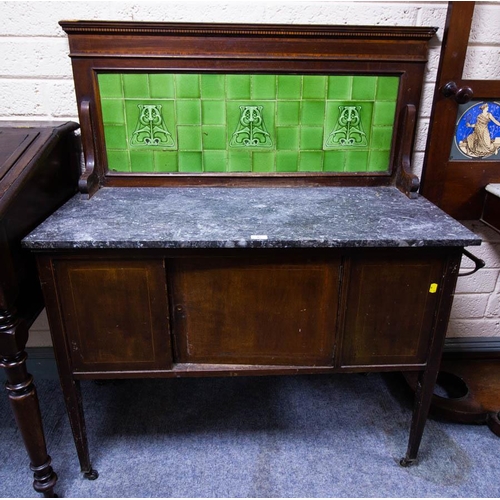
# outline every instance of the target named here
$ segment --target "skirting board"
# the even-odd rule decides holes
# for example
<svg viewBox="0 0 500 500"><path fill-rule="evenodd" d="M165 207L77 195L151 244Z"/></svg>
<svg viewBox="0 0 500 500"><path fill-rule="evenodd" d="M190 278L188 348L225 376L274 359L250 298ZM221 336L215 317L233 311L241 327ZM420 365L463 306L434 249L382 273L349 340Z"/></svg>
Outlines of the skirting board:
<svg viewBox="0 0 500 500"><path fill-rule="evenodd" d="M461 337L459 338L446 338L443 353L444 356L451 355L463 355L469 357L500 357L500 337Z"/></svg>

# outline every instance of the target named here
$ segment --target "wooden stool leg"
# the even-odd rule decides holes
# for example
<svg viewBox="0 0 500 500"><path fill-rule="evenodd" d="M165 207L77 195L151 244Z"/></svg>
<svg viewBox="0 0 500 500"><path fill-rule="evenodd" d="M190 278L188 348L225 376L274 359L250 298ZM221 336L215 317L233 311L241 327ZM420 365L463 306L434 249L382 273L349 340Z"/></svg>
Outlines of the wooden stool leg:
<svg viewBox="0 0 500 500"><path fill-rule="evenodd" d="M51 459L47 452L38 398L32 377L28 374L26 366L26 354L23 349L27 338L27 329L23 322L16 319L6 311L0 311L0 367L4 367L7 377L6 387L13 412L31 462L30 467L34 474L33 489L47 497L55 497L54 488L57 481L57 476L51 466ZM20 351L14 352L14 347L21 347ZM21 346L17 346L18 342Z"/></svg>

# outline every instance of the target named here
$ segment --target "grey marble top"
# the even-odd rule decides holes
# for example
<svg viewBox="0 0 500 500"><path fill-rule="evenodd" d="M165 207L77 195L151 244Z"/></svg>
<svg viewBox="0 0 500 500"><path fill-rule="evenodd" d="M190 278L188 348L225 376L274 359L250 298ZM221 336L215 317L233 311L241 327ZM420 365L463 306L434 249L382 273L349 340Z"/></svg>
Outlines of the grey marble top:
<svg viewBox="0 0 500 500"><path fill-rule="evenodd" d="M480 244L478 237L421 196L412 201L394 187L236 188L101 188L90 200L78 195L68 202L23 240L23 246L34 249L141 248L231 248L254 247L276 248L295 247L373 247L467 246Z"/></svg>

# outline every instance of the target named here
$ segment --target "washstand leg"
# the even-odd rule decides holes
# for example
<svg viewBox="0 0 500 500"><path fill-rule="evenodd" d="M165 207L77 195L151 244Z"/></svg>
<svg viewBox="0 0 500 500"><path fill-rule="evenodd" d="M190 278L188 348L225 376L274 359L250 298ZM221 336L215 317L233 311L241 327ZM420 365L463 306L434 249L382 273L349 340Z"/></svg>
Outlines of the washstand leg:
<svg viewBox="0 0 500 500"><path fill-rule="evenodd" d="M97 479L99 475L97 471L93 469L91 463L85 422L82 401L80 384L78 380L74 380L70 372L65 373L65 364L59 364L60 375L60 379L68 415L79 460L81 470L85 478L91 480Z"/></svg>
<svg viewBox="0 0 500 500"><path fill-rule="evenodd" d="M400 466L407 467L413 465L417 460L417 456L430 407L436 381L438 373L438 369L427 369L419 374L415 396L413 413L410 431L409 441L407 451L405 457L400 460Z"/></svg>
<svg viewBox="0 0 500 500"><path fill-rule="evenodd" d="M487 422L488 426L492 432L496 435L500 437L500 412L493 412L489 414Z"/></svg>

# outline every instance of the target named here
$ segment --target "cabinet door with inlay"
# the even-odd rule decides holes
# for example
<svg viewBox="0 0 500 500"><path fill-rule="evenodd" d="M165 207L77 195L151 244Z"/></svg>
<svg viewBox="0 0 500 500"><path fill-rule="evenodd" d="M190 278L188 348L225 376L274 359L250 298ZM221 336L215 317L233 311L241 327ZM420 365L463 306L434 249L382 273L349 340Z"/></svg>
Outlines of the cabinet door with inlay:
<svg viewBox="0 0 500 500"><path fill-rule="evenodd" d="M168 264L173 310L173 336L176 346L176 361L181 363L285 365L331 365L338 306L339 280L339 259L330 260L271 258L211 258L175 259Z"/></svg>
<svg viewBox="0 0 500 500"><path fill-rule="evenodd" d="M168 306L164 260L99 260L93 261L73 259L54 261L54 268L57 276L58 296L61 306L64 326L69 343L73 366L76 371L166 369L171 367Z"/></svg>
<svg viewBox="0 0 500 500"><path fill-rule="evenodd" d="M345 367L354 366L372 366L418 364L425 363L436 310L438 302L443 269L443 259L426 251L416 252L397 251L380 255L360 254L352 257L349 264L347 294L344 304L345 316L341 352L341 365Z"/></svg>

